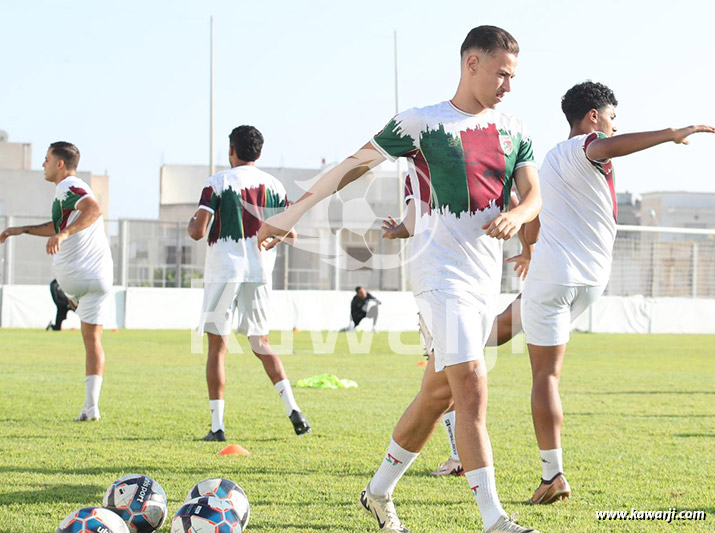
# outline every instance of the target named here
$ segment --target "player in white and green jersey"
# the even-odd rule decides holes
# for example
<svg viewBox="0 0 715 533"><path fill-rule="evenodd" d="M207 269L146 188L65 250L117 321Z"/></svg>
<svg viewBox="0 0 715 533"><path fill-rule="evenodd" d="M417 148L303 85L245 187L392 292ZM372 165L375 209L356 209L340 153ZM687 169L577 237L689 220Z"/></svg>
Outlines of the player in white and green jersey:
<svg viewBox="0 0 715 533"><path fill-rule="evenodd" d="M640 151L665 142L686 143L692 133L715 131L711 126L695 126L614 136L615 108L617 101L612 91L603 84L588 81L572 87L562 98L562 108L570 127L569 138L559 143L547 154L540 172L544 207L532 226L541 226L523 292L522 307L523 324L532 368L533 386L531 400L534 426L539 449L543 480L529 502L535 504L547 504L570 496L571 489L564 475L561 441L563 414L559 393L561 369L572 321L587 309L605 289L610 275L613 247L616 235L617 206L612 158Z"/></svg>
<svg viewBox="0 0 715 533"><path fill-rule="evenodd" d="M286 375L280 358L270 344L268 338L269 331L268 316L272 276L276 255L276 250L260 251L256 243L256 236L263 219L272 213L283 211L288 204L286 192L279 180L255 167L255 162L260 156L263 145L263 136L255 127L243 125L231 131L229 158L232 168L210 177L201 194L198 209L189 225L189 234L197 241L208 232L208 247L204 275L204 294L200 332L207 333L209 346L206 369L211 417L211 429L203 439L209 441L225 441L224 408L226 337L230 334L234 315L238 317L238 332L248 337L252 351L261 361L268 376L282 400L287 414L296 434L300 436L311 432L311 427L295 401L290 382Z"/></svg>
<svg viewBox="0 0 715 533"><path fill-rule="evenodd" d="M529 136L522 121L494 110L511 89L519 48L511 34L494 26L481 26L470 31L461 48L461 78L454 98L436 105L406 111L396 116L358 152L321 177L308 193L286 211L267 220L259 232L258 243L269 248L285 237L306 210L385 160L405 157L410 165L416 207L414 249L420 258L412 263L412 284L417 304L433 338L435 355L427 367L420 391L398 423L382 464L361 495L362 505L372 513L382 531L407 532L397 516L391 495L398 481L428 441L453 398L456 407L457 447L486 532L530 532L509 519L497 496L491 447L486 427L487 375L483 351L493 321L502 268L502 240L515 236L522 225L536 216L540 203L538 179ZM513 210L507 210L513 182L521 195L522 203Z"/></svg>
<svg viewBox="0 0 715 533"><path fill-rule="evenodd" d="M75 175L80 156L78 148L69 142L54 142L48 149L43 166L46 180L56 184L55 198L52 207L52 221L39 225L8 228L0 234L0 244L8 237L25 233L38 236L49 237L46 247L47 253L53 256L54 274L61 288L77 306L86 355L85 402L76 421L92 421L100 419L99 402L105 364L105 357L101 341L104 321L111 305L111 290L113 283L113 265L110 248L105 232L102 211L89 186Z"/></svg>

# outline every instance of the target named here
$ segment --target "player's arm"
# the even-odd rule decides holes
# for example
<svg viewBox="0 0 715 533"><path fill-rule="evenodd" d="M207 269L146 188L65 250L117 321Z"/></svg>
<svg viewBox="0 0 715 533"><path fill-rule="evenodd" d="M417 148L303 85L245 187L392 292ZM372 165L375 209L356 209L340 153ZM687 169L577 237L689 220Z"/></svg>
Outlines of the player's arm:
<svg viewBox="0 0 715 533"><path fill-rule="evenodd" d="M28 234L37 236L48 237L55 235L55 230L53 222L50 221L45 223L37 225L10 227L6 228L0 235L0 244L4 243L8 237L24 234Z"/></svg>
<svg viewBox="0 0 715 533"><path fill-rule="evenodd" d="M197 241L201 239L205 236L208 226L214 214L206 209L199 208L189 221L188 228L188 232L191 238Z"/></svg>
<svg viewBox="0 0 715 533"><path fill-rule="evenodd" d="M715 128L705 125L695 125L677 129L670 128L661 130L618 135L608 138L596 139L587 146L586 155L592 161L603 161L637 152L667 142L673 142L677 144L689 144L689 136L695 133L715 133Z"/></svg>
<svg viewBox="0 0 715 533"><path fill-rule="evenodd" d="M300 219L308 210L322 200L328 197L362 176L367 172L385 160L385 156L374 148L371 143L368 143L357 152L343 161L324 175L299 199L283 212L270 217L264 223L259 230L257 241L259 246L267 250L277 245L281 240L285 238ZM266 242L271 237L275 239L270 242Z"/></svg>
<svg viewBox="0 0 715 533"><path fill-rule="evenodd" d="M70 236L91 226L102 214L102 209L94 198L86 194L76 202L75 209L80 212L78 217L70 224L57 234L51 236L48 240L46 248L48 254L53 255L59 252L62 243Z"/></svg>
<svg viewBox="0 0 715 533"><path fill-rule="evenodd" d="M499 239L507 240L516 234L522 226L536 217L541 209L541 195L536 166L528 165L518 168L515 172L515 183L521 199L520 204L515 208L500 214L490 222L482 226L488 236Z"/></svg>
<svg viewBox="0 0 715 533"><path fill-rule="evenodd" d="M525 242L533 246L538 240L540 232L540 219L538 214L533 220L529 222L524 225L524 236Z"/></svg>

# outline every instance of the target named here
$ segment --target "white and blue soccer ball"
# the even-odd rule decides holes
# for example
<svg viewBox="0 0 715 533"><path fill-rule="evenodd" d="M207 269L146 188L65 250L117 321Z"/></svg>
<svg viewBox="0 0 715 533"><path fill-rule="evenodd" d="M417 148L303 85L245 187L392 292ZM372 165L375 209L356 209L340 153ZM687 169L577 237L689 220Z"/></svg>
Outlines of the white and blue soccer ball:
<svg viewBox="0 0 715 533"><path fill-rule="evenodd" d="M166 519L168 511L167 504L167 497L162 487L154 480L147 476L136 474L131 474L122 477L110 485L103 498L103 506L120 516L125 522L131 533L150 533L160 528Z"/></svg>
<svg viewBox="0 0 715 533"><path fill-rule="evenodd" d="M250 505L244 490L234 482L230 480L222 478L211 478L199 482L188 493L185 502L201 497L213 497L229 501L238 515L241 522L241 526L245 530L248 524L250 516Z"/></svg>
<svg viewBox="0 0 715 533"><path fill-rule="evenodd" d="M122 519L115 513L107 509L96 507L85 507L71 513L61 522L55 533L129 533L127 527Z"/></svg>
<svg viewBox="0 0 715 533"><path fill-rule="evenodd" d="M243 529L239 516L229 500L210 496L191 499L179 509L172 520L171 533L242 533Z"/></svg>

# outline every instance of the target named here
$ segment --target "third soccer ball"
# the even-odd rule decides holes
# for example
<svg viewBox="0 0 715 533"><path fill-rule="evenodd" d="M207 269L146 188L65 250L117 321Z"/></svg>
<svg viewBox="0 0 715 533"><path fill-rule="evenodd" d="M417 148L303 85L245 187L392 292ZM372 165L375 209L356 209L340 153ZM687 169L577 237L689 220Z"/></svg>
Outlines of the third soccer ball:
<svg viewBox="0 0 715 533"><path fill-rule="evenodd" d="M103 506L118 514L126 523L131 533L150 533L160 528L163 524L168 513L167 504L167 497L162 487L150 477L137 474L131 474L122 477L114 482L107 490L103 498Z"/></svg>
<svg viewBox="0 0 715 533"><path fill-rule="evenodd" d="M192 499L205 496L210 496L229 501L239 516L242 528L246 529L250 516L250 506L246 495L242 488L232 481L227 479L219 478L211 478L199 482L190 490L186 498L186 502Z"/></svg>

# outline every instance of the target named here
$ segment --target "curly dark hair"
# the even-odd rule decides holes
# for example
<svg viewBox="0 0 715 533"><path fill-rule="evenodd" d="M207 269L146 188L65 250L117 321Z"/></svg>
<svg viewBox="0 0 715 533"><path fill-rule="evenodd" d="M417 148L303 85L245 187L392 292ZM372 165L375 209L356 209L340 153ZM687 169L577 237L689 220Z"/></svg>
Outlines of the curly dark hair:
<svg viewBox="0 0 715 533"><path fill-rule="evenodd" d="M229 136L230 144L233 148L236 155L240 160L249 162L257 160L261 154L264 138L259 130L252 126L246 125L242 125L234 129Z"/></svg>
<svg viewBox="0 0 715 533"><path fill-rule="evenodd" d="M578 84L569 89L562 98L561 105L563 111L570 126L571 126L583 119L586 114L592 109L599 110L608 105L618 106L618 102L612 90L603 84L588 80L588 81Z"/></svg>

